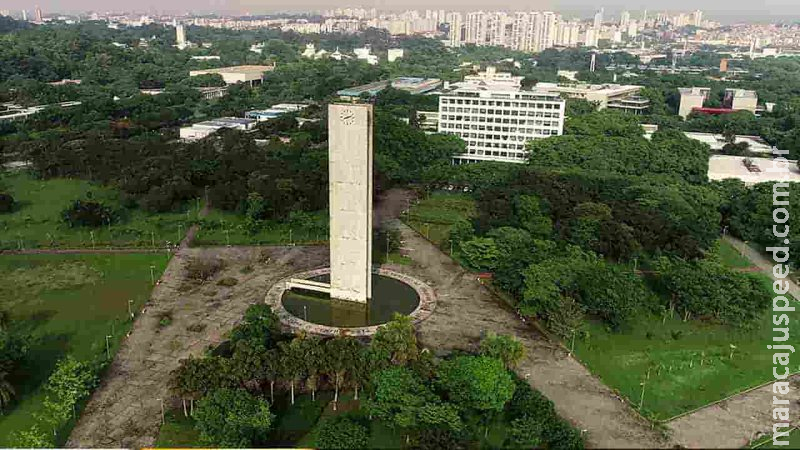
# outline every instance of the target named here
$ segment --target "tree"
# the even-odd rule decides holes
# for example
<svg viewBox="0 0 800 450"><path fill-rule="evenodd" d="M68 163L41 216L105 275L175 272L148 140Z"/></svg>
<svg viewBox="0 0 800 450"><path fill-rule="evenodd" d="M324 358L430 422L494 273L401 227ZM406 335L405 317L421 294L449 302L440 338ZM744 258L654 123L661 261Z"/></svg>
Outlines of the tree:
<svg viewBox="0 0 800 450"><path fill-rule="evenodd" d="M372 378L372 394L363 402L365 410L372 416L384 420L391 426L403 429L411 429L417 426L419 410L428 403L436 399L432 392L422 382L416 374L406 367L394 366L375 373Z"/></svg>
<svg viewBox="0 0 800 450"><path fill-rule="evenodd" d="M202 441L209 445L228 447L254 447L266 439L274 417L270 410L270 406L268 402L253 396L243 389L219 389L213 391L199 402L197 410L195 414L196 426L200 432Z"/></svg>
<svg viewBox="0 0 800 450"><path fill-rule="evenodd" d="M9 374L2 369L0 369L0 415L2 415L6 407L8 407L16 394L16 392L13 386L7 378Z"/></svg>
<svg viewBox="0 0 800 450"><path fill-rule="evenodd" d="M15 207L15 201L12 195L4 192L0 192L0 213L8 213L13 211Z"/></svg>
<svg viewBox="0 0 800 450"><path fill-rule="evenodd" d="M371 344L371 348L378 354L397 365L404 365L418 358L419 352L415 331L410 317L398 314L395 314L392 320L380 328L373 338Z"/></svg>
<svg viewBox="0 0 800 450"><path fill-rule="evenodd" d="M320 374L324 370L325 358L324 348L321 341L318 338L310 337L303 340L304 350L303 362L304 372L306 376L306 384L312 393L312 401L315 401Z"/></svg>
<svg viewBox="0 0 800 450"><path fill-rule="evenodd" d="M484 356L459 356L443 362L439 367L438 380L439 385L446 391L450 399L463 407L486 413L498 413L503 410L506 403L512 398L515 388L513 379L500 360L495 358Z"/></svg>
<svg viewBox="0 0 800 450"><path fill-rule="evenodd" d="M294 405L295 395L295 384L303 379L305 366L303 362L304 354L306 347L303 342L304 337L298 336L291 341L278 343L278 347L280 351L281 371L281 377L289 380L290 386L291 404Z"/></svg>
<svg viewBox="0 0 800 450"><path fill-rule="evenodd" d="M194 402L214 390L225 388L231 388L239 384L231 375L230 364L227 359L216 356L215 357L195 358L191 357L180 361L179 367L173 371L170 386L171 390L179 396L184 402L184 412L186 415L185 400L190 399L191 411L192 416L194 409Z"/></svg>
<svg viewBox="0 0 800 450"><path fill-rule="evenodd" d="M515 206L515 211L520 228L527 230L533 238L548 239L552 233L552 220L547 215L543 209L541 200L535 195L521 195L516 199Z"/></svg>
<svg viewBox="0 0 800 450"><path fill-rule="evenodd" d="M677 311L686 319L693 317L700 319L712 320L741 327L751 327L769 306L769 293L757 278L750 274L733 271L714 260L688 261L662 258L656 263L659 274L658 283L669 294L670 302L668 308L672 311ZM713 284L702 280L714 280Z"/></svg>
<svg viewBox="0 0 800 450"><path fill-rule="evenodd" d="M334 386L335 392L333 407L336 411L341 386L345 383L348 372L355 372L355 366L362 350L361 345L353 338L339 336L325 342L324 349L324 371L332 381Z"/></svg>
<svg viewBox="0 0 800 450"><path fill-rule="evenodd" d="M242 323L236 326L231 332L231 343L235 345L237 343L244 340L248 341L253 340L261 344L266 348L270 348L276 344L276 337L280 335L280 321L269 306L265 304L259 303L249 306L245 313Z"/></svg>
<svg viewBox="0 0 800 450"><path fill-rule="evenodd" d="M483 338L480 344L479 355L495 358L501 360L507 369L511 369L515 367L524 356L525 350L521 342L513 336L507 335L500 335L490 332L487 336Z"/></svg>
<svg viewBox="0 0 800 450"><path fill-rule="evenodd" d="M493 238L476 237L462 243L459 247L461 255L467 264L472 267L479 270L486 270L490 271L495 268L501 255Z"/></svg>
<svg viewBox="0 0 800 450"><path fill-rule="evenodd" d="M112 210L108 207L99 202L90 200L75 200L72 205L63 211L62 215L64 220L70 227L81 226L96 228L114 222L114 216Z"/></svg>
<svg viewBox="0 0 800 450"><path fill-rule="evenodd" d="M347 416L335 416L324 420L318 430L317 439L317 446L322 449L349 449L366 448L369 438L369 432L367 427L358 421L354 420Z"/></svg>

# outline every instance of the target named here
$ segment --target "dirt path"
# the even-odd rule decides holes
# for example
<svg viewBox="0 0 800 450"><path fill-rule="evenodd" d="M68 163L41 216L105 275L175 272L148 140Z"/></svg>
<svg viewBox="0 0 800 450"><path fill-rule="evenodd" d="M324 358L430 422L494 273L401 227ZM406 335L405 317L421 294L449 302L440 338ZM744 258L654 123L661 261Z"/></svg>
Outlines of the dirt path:
<svg viewBox="0 0 800 450"><path fill-rule="evenodd" d="M160 427L161 399L170 399L168 384L171 371L178 367L180 359L193 355L201 355L207 348L223 341L226 334L241 318L248 305L263 301L264 292L275 282L291 273L316 267L327 262L327 249L323 247L274 247L268 248L235 247L203 249L182 248L172 260L149 302L134 324L132 332L123 343L101 385L93 394L67 443L67 447L100 448L137 448L153 446ZM185 274L188 261L198 257L218 257L226 263L224 269L211 280L202 284L186 281ZM233 276L239 282L233 287L218 286L216 280ZM171 324L161 327L159 323L165 312L171 312ZM242 271L247 266L253 267L253 271Z"/></svg>
<svg viewBox="0 0 800 450"><path fill-rule="evenodd" d="M668 424L677 442L688 448L740 448L765 435L771 435L773 420L771 415L773 393L771 384L769 384L676 419ZM800 390L793 388L790 395L792 405L800 401ZM794 385L800 381L800 376L796 376L791 378ZM800 425L800 420L795 420L794 426Z"/></svg>
<svg viewBox="0 0 800 450"><path fill-rule="evenodd" d="M435 314L419 326L420 339L424 345L441 353L456 349L470 349L477 345L483 332L490 331L515 335L522 341L527 350L525 358L516 371L552 401L560 415L582 430L589 446L601 448L650 448L667 447L671 444L582 365L521 320L514 312L501 303L470 274L464 270L434 246L405 225L397 223L414 263L410 266L393 266L396 270L409 272L432 285L436 291L438 298Z"/></svg>

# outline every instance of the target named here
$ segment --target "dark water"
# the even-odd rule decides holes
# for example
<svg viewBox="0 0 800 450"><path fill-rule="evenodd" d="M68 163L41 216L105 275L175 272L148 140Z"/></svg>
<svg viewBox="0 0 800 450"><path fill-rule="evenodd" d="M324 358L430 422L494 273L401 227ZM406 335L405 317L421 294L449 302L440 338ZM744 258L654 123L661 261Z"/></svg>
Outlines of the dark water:
<svg viewBox="0 0 800 450"><path fill-rule="evenodd" d="M286 291L283 296L282 303L286 310L297 317L316 324L348 328L376 325L388 322L392 317L394 313L409 314L415 310L419 303L419 299L415 290L408 285L395 279L373 274L372 279L373 298L365 305L354 302L331 299L326 295L305 291ZM311 278L312 281L329 282L329 274L317 277Z"/></svg>

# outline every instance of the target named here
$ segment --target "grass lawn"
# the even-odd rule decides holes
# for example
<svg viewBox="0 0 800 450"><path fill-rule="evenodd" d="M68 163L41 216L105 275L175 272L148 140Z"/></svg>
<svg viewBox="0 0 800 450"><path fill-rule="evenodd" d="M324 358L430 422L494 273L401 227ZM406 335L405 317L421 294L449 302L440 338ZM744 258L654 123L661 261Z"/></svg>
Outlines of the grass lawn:
<svg viewBox="0 0 800 450"><path fill-rule="evenodd" d="M796 428L791 431L789 438L789 445L773 445L772 436L770 435L764 438L753 444L750 448L767 449L800 449L800 428ZM782 441L786 440L784 437Z"/></svg>
<svg viewBox="0 0 800 450"><path fill-rule="evenodd" d="M254 233L247 230L245 216L236 213L217 210L211 210L207 216L201 221L202 227L194 242L195 246L212 245L279 245L292 243L297 244L310 244L327 242L328 236L327 224L328 218L328 211L321 211L309 214L305 220L298 220L294 223L274 221L265 221Z"/></svg>
<svg viewBox="0 0 800 450"><path fill-rule="evenodd" d="M174 213L150 214L138 209L128 209L123 207L120 193L113 189L77 179L62 179L38 180L25 172L14 172L0 175L0 189L7 190L19 204L14 212L0 215L0 249L39 248L59 247L63 248L122 247L163 247L167 241L176 242L184 233L197 216L197 205L187 206L186 211ZM122 213L119 222L92 230L80 227L72 228L62 220L62 212L78 199L86 199L87 195Z"/></svg>
<svg viewBox="0 0 800 450"><path fill-rule="evenodd" d="M187 448L199 446L199 432L195 429L193 419L185 417L181 411L171 411L166 414L166 421L161 427L159 435L154 446L157 448Z"/></svg>
<svg viewBox="0 0 800 450"><path fill-rule="evenodd" d="M602 324L590 323L585 327L588 334L575 339L574 349L576 356L609 386L618 390L637 408L641 404L642 388L641 383L645 382L642 412L653 419L664 420L772 380L771 352L765 351L766 342L772 342L772 313L768 310L752 329L744 330L692 320L684 322L678 317L666 318L651 316L634 321L633 329L622 333L611 333ZM790 336L800 332L800 323L794 321L790 323ZM800 371L800 366L788 367L793 373ZM769 281L764 277L765 290Z"/></svg>
<svg viewBox="0 0 800 450"><path fill-rule="evenodd" d="M159 277L167 265L167 258L161 254L97 254L89 255L0 255L0 308L8 310L14 323L20 323L30 331L32 341L28 357L21 367L10 376L17 393L17 400L6 414L0 417L0 447L8 447L11 432L29 428L34 422L34 415L43 411L44 394L41 388L58 360L69 354L82 361L106 353L105 336L110 335L112 357L130 327L128 319L128 300L132 300L132 311L138 311L149 297L151 289L150 266L155 266L154 274ZM66 438L69 430L61 430L59 444Z"/></svg>
<svg viewBox="0 0 800 450"><path fill-rule="evenodd" d="M416 203L411 209L410 213L404 219L407 224L441 248L448 245L449 234L451 226L459 221L473 217L476 213L475 202L468 194L443 192L436 192L429 197Z"/></svg>
<svg viewBox="0 0 800 450"><path fill-rule="evenodd" d="M746 257L741 255L738 250L734 248L731 244L724 240L719 240L719 244L718 255L722 263L726 266L732 268L742 268L755 267Z"/></svg>

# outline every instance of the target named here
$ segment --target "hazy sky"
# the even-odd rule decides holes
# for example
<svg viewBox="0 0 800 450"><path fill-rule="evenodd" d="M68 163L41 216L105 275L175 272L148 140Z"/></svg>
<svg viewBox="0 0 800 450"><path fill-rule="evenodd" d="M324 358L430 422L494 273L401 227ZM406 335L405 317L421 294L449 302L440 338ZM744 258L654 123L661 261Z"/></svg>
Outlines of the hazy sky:
<svg viewBox="0 0 800 450"><path fill-rule="evenodd" d="M631 2L620 0L609 0L604 3L592 2L585 0L361 0L340 0L336 1L312 0L143 0L136 1L124 0L0 0L0 9L20 10L24 8L32 11L37 3L45 12L94 10L103 11L131 10L161 12L186 12L205 13L210 12L259 14L278 11L318 10L340 6L363 6L389 10L416 9L434 9L465 10L478 9L495 10L499 9L520 10L554 10L568 15L585 16L602 6L606 8L607 16L616 16L621 9L636 11L647 9L652 13L664 10L666 5L670 11L701 9L705 11L708 18L725 22L740 20L756 20L793 21L800 20L800 0L672 0L668 2L661 0L642 0Z"/></svg>

